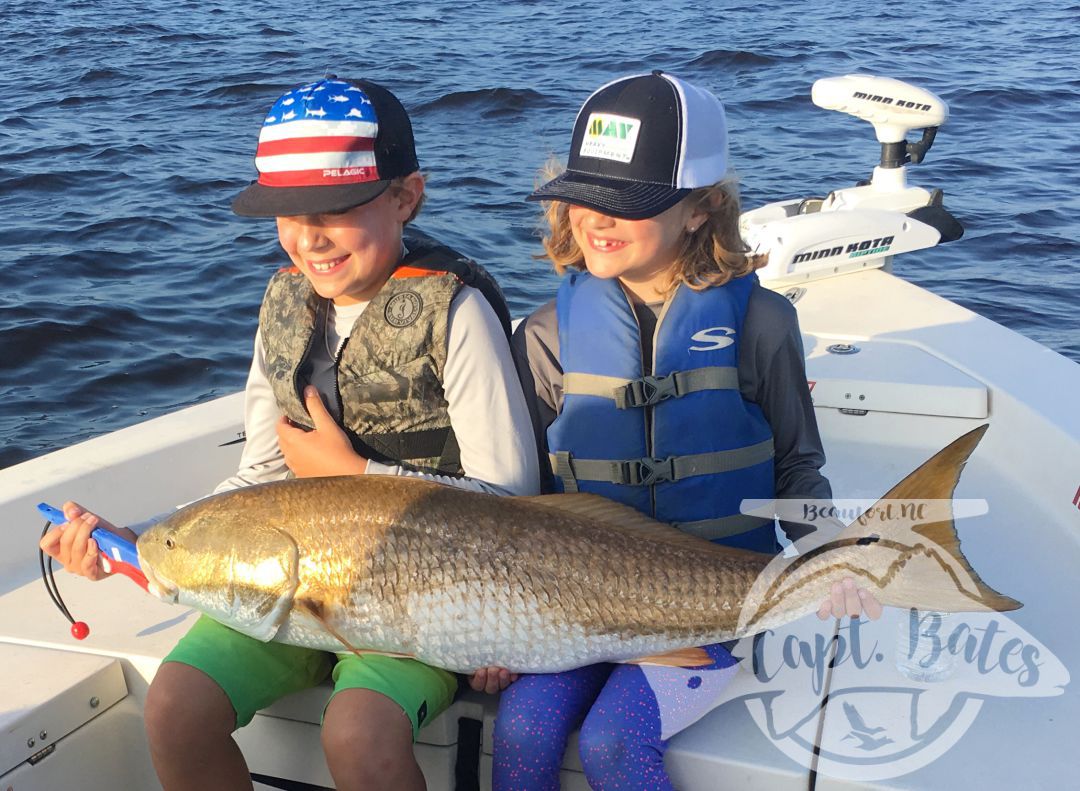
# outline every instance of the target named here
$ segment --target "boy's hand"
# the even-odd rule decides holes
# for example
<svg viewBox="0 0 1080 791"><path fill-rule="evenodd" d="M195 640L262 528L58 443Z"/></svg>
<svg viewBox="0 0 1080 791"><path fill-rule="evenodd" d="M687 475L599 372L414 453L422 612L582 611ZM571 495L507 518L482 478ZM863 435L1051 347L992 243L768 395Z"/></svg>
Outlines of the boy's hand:
<svg viewBox="0 0 1080 791"><path fill-rule="evenodd" d="M363 474L367 468L367 460L355 452L346 434L328 412L316 389L312 386L307 386L304 391L305 405L314 425L314 430L308 431L297 426L284 415L279 421L277 427L278 441L288 467L298 477L318 477Z"/></svg>
<svg viewBox="0 0 1080 791"><path fill-rule="evenodd" d="M847 615L855 618L864 613L871 620L877 620L881 615L883 610L882 606L868 589L856 588L854 577L847 577L841 582L834 583L831 590L831 595L822 602L818 609L817 614L820 619L824 620L830 617L841 618Z"/></svg>
<svg viewBox="0 0 1080 791"><path fill-rule="evenodd" d="M96 528L103 528L134 542L138 536L126 528L119 528L84 509L76 503L69 501L64 503L63 510L68 521L62 525L53 526L42 538L39 545L45 553L62 564L67 571L94 581L100 580L108 576L103 567L97 542L90 538L90 532Z"/></svg>
<svg viewBox="0 0 1080 791"><path fill-rule="evenodd" d="M511 673L504 668L494 667L479 668L469 678L470 687L476 691L491 694L504 690L519 677L517 673Z"/></svg>

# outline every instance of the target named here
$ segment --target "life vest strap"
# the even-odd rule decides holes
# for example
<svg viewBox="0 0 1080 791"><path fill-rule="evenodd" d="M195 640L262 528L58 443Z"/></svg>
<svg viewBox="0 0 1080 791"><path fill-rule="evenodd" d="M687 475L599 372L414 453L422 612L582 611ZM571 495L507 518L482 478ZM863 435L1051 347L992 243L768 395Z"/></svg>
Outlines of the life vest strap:
<svg viewBox="0 0 1080 791"><path fill-rule="evenodd" d="M722 473L757 465L774 457L772 437L753 445L729 450L669 457L665 459L644 458L624 460L581 459L564 452L550 455L550 459L554 473L564 481L564 489L568 481L572 481L577 491L577 481L584 480L634 486L651 486L662 482L675 481L694 476Z"/></svg>
<svg viewBox="0 0 1080 791"><path fill-rule="evenodd" d="M561 479L563 483L565 493L577 493L579 490L570 461L570 452L562 451L551 455L551 465L555 475Z"/></svg>
<svg viewBox="0 0 1080 791"><path fill-rule="evenodd" d="M369 433L354 436L354 444L358 442L375 451L382 457L376 460L407 460L434 457L439 457L457 441L451 442L451 429L447 427L413 431L376 434Z"/></svg>
<svg viewBox="0 0 1080 791"><path fill-rule="evenodd" d="M671 398L678 398L690 393L706 390L738 390L738 369L732 366L709 366L690 370L673 372L669 375L657 377L652 375L630 380L624 378L573 372L564 373L564 395L590 395L614 399L616 408L621 409L649 406Z"/></svg>

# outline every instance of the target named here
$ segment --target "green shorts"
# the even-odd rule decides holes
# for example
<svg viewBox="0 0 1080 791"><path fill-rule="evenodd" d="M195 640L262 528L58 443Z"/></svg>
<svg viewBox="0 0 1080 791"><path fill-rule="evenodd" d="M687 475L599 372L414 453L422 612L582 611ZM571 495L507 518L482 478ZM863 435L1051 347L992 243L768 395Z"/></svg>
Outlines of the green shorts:
<svg viewBox="0 0 1080 791"><path fill-rule="evenodd" d="M247 726L256 712L288 694L318 685L332 672L335 693L345 689L368 689L382 694L396 702L411 721L414 740L419 729L448 708L457 689L457 678L449 672L428 666L416 660L374 655L357 656L349 653L335 654L274 642L264 643L237 632L203 615L162 661L183 663L201 670L224 690L236 713L236 728Z"/></svg>

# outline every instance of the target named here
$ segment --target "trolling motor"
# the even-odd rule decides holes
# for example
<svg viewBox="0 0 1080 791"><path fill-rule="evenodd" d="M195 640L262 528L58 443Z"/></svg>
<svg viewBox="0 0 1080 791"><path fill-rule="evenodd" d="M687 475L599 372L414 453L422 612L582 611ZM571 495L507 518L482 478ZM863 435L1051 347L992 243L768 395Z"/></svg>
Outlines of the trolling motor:
<svg viewBox="0 0 1080 791"><path fill-rule="evenodd" d="M812 87L812 102L822 108L844 112L871 123L881 146L881 162L874 170L870 185L878 192L893 193L907 189L905 163L920 164L934 141L937 130L948 118L948 106L933 93L891 78L857 75L819 79ZM906 136L912 129L923 129L922 139L915 143L907 143ZM909 196L915 201L920 200L922 191L915 187L915 194Z"/></svg>
<svg viewBox="0 0 1080 791"><path fill-rule="evenodd" d="M948 107L942 99L931 92L891 78L864 75L824 78L813 83L812 102L825 109L836 110L870 122L881 145L881 158L869 181L821 196L772 203L743 214L740 223L743 236L756 252L769 252L769 264L757 273L769 284L798 283L867 268L890 268L893 255L933 246L962 237L963 227L942 205L943 192L908 185L907 166L921 163L934 141L938 129L948 118ZM907 142L908 133L922 129L920 140Z"/></svg>

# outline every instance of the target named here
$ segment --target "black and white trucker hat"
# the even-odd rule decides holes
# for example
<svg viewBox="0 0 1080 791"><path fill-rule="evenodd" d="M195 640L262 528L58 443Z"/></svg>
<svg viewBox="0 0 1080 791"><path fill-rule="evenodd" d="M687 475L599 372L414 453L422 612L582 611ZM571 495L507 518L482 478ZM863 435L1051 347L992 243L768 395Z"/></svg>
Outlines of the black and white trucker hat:
<svg viewBox="0 0 1080 791"><path fill-rule="evenodd" d="M555 200L583 206L620 218L641 219L654 216L677 204L690 190L720 182L727 172L728 154L726 119L723 106L714 94L657 70L650 74L621 78L600 88L589 97L576 117L566 171L528 195L528 200Z"/></svg>

